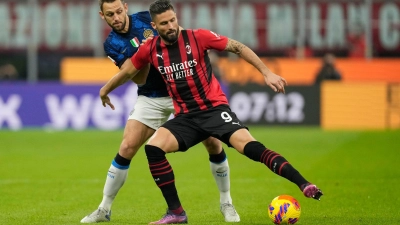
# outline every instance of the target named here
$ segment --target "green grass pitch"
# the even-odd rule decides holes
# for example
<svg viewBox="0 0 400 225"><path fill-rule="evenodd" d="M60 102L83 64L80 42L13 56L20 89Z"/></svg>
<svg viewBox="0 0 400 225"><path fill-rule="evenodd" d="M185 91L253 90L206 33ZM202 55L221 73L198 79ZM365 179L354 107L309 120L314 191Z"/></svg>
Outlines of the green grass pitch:
<svg viewBox="0 0 400 225"><path fill-rule="evenodd" d="M300 203L303 210L298 225L315 224L400 224L400 168L400 131L323 131L319 128L299 127L251 127L252 135L268 147L280 153L286 158L309 180L317 184L325 193L320 202L305 198L294 184L274 174L262 164L251 161L234 150L226 148L231 170L231 194L237 210L241 217L241 224L272 224L267 215L268 204L277 195L286 194L293 195ZM70 224L78 224L83 217L96 209L101 200L103 186L109 166L118 149L122 136L122 131L109 132L92 130L80 131L49 132L38 130L27 130L16 132L2 130L0 134L0 225L35 224L45 225ZM219 194L209 168L208 154L200 144L185 153L175 153L167 156L174 169L177 186L183 206L187 212L190 224L225 224L219 210ZM166 205L149 172L144 152L140 150L136 157L132 161L127 181L114 202L112 220L110 224L144 224L159 219L166 209Z"/></svg>

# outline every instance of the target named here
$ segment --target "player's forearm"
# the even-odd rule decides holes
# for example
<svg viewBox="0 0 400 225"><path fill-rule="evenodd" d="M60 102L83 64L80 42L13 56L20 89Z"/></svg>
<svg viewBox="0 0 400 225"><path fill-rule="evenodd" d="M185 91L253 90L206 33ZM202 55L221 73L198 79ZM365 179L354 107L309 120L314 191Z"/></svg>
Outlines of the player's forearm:
<svg viewBox="0 0 400 225"><path fill-rule="evenodd" d="M128 60L117 74L110 79L103 87L101 90L101 93L106 95L110 93L112 91L119 86L132 79L138 74L139 70L136 69L133 65L130 60Z"/></svg>
<svg viewBox="0 0 400 225"><path fill-rule="evenodd" d="M245 48L244 47L239 55L242 58L257 69L264 75L262 76L268 76L269 72L270 74L271 72L269 69L261 60L250 48L246 47Z"/></svg>
<svg viewBox="0 0 400 225"><path fill-rule="evenodd" d="M225 50L234 53L238 55L252 65L261 72L264 76L268 76L271 72L269 69L253 51L245 45L237 41L232 39L228 39L228 42L226 47Z"/></svg>
<svg viewBox="0 0 400 225"><path fill-rule="evenodd" d="M121 71L118 73L109 80L101 89L101 94L106 95L108 94L118 87L123 84L127 81L133 78L130 78L132 77L126 75L123 71Z"/></svg>

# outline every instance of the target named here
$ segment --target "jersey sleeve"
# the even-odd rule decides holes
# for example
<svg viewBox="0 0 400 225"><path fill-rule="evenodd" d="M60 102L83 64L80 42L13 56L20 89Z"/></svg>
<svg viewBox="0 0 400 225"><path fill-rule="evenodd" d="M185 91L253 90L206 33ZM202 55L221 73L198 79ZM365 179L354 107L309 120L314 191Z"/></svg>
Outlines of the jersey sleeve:
<svg viewBox="0 0 400 225"><path fill-rule="evenodd" d="M107 42L105 42L103 46L104 46L104 49L105 53L107 56L116 66L121 67L124 62L128 59L124 54L119 53L116 49L112 47L111 43Z"/></svg>
<svg viewBox="0 0 400 225"><path fill-rule="evenodd" d="M150 41L149 41L144 44L145 45L140 46L135 54L131 57L131 61L135 68L139 70L141 69L149 63L150 63Z"/></svg>
<svg viewBox="0 0 400 225"><path fill-rule="evenodd" d="M214 49L219 51L223 51L225 49L228 42L228 38L224 36L218 34L212 31L204 29L199 29L194 31L195 35L200 42L202 46L206 49Z"/></svg>

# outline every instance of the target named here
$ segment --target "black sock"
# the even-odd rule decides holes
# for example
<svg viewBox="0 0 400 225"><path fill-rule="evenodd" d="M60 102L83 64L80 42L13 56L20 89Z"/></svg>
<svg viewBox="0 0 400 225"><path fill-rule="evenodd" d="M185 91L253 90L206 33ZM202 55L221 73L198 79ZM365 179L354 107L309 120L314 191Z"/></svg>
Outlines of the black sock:
<svg viewBox="0 0 400 225"><path fill-rule="evenodd" d="M165 156L165 152L159 148L154 146L149 145L145 145L145 150L147 157L151 174L152 174L153 178L157 185L160 189L167 203L169 209L176 214L180 214L183 210L179 199L175 185L174 176L173 170Z"/></svg>
<svg viewBox="0 0 400 225"><path fill-rule="evenodd" d="M224 151L224 149L222 149L221 153L217 154L209 154L209 161L213 163L221 163L226 159L226 155Z"/></svg>
<svg viewBox="0 0 400 225"><path fill-rule="evenodd" d="M279 175L289 180L297 185L301 190L305 184L309 183L286 159L279 154L271 150L267 149L264 145L257 141L252 141L247 144L244 148L244 154L249 158L255 161L260 162L266 165L270 170Z"/></svg>
<svg viewBox="0 0 400 225"><path fill-rule="evenodd" d="M129 160L123 157L118 153L117 154L114 159L114 160L118 165L123 166L129 166L131 162L131 160Z"/></svg>

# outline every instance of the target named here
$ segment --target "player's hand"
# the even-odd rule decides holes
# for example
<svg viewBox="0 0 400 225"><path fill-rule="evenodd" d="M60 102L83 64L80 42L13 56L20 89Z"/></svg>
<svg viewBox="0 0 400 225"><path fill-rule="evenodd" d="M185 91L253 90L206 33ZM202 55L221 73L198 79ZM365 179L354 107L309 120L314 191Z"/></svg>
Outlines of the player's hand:
<svg viewBox="0 0 400 225"><path fill-rule="evenodd" d="M147 41L152 40L154 37L154 35L151 35L145 39L143 39L141 44L139 45L144 45Z"/></svg>
<svg viewBox="0 0 400 225"><path fill-rule="evenodd" d="M278 93L285 93L285 89L284 88L287 84L286 80L282 77L271 72L266 76L264 76L265 81L268 86L274 91Z"/></svg>
<svg viewBox="0 0 400 225"><path fill-rule="evenodd" d="M113 104L111 103L110 99L107 94L102 90L104 89L101 89L100 91L100 95L99 93L102 103L102 104L105 108L108 104L113 111L115 108Z"/></svg>

